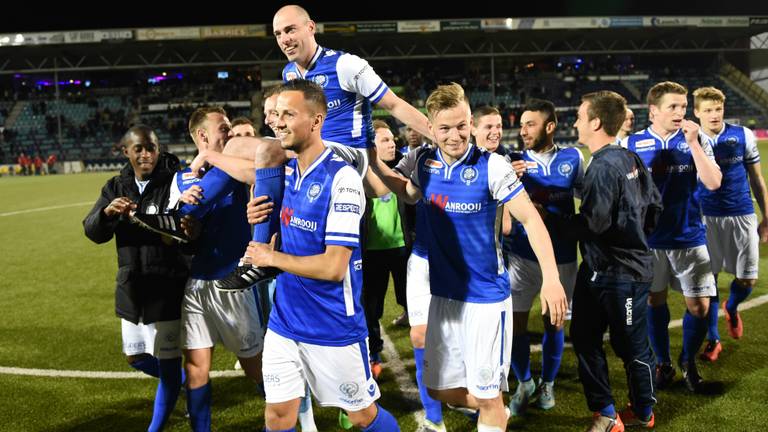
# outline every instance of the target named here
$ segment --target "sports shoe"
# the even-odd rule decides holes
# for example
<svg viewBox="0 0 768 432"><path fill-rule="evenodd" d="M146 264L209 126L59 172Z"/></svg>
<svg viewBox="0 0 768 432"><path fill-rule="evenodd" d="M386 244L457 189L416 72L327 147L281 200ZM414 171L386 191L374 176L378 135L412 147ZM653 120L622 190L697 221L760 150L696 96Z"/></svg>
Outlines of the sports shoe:
<svg viewBox="0 0 768 432"><path fill-rule="evenodd" d="M631 427L638 427L643 428L650 429L654 428L655 424L655 415L652 411L649 419L645 420L640 419L634 412L631 407L631 405L627 405L625 409L619 412L618 416L621 418L622 422L626 428Z"/></svg>
<svg viewBox="0 0 768 432"><path fill-rule="evenodd" d="M541 409L545 410L549 410L555 406L554 386L554 382L545 382L539 377L537 388L538 391L536 396L534 396L535 401L535 405Z"/></svg>
<svg viewBox="0 0 768 432"><path fill-rule="evenodd" d="M381 362L382 361L371 361L370 363L370 367L371 373L373 376L374 380L378 380L379 377L383 369Z"/></svg>
<svg viewBox="0 0 768 432"><path fill-rule="evenodd" d="M446 432L446 428L444 422L435 423L427 419L423 419L425 420L420 424L416 430L416 432Z"/></svg>
<svg viewBox="0 0 768 432"><path fill-rule="evenodd" d="M699 356L701 360L710 362L714 362L718 359L719 355L723 350L721 342L719 341L708 341L708 342L704 350Z"/></svg>
<svg viewBox="0 0 768 432"><path fill-rule="evenodd" d="M623 423L619 415L617 413L616 418L613 418L601 415L599 412L593 413L593 422L591 426L585 432L624 432L625 428Z"/></svg>
<svg viewBox="0 0 768 432"><path fill-rule="evenodd" d="M242 367L239 360L236 360L236 361L233 367L234 370L242 370Z"/></svg>
<svg viewBox="0 0 768 432"><path fill-rule="evenodd" d="M698 372L695 360L692 359L685 362L682 361L682 357L678 357L678 364L681 370L685 384L689 391L696 393L700 391L702 382L703 380L701 376Z"/></svg>
<svg viewBox="0 0 768 432"><path fill-rule="evenodd" d="M738 311L732 316L725 306L727 302L725 300L722 307L724 315L728 324L727 326L728 332L731 337L735 339L740 339L743 335L743 324Z"/></svg>
<svg viewBox="0 0 768 432"><path fill-rule="evenodd" d="M663 389L669 386L673 381L676 372L670 363L661 363L656 366L656 378L655 376L656 387L659 389Z"/></svg>
<svg viewBox="0 0 768 432"><path fill-rule="evenodd" d="M339 414L338 421L340 427L344 430L348 430L352 428L354 426L349 419L347 414L343 410L339 410Z"/></svg>
<svg viewBox="0 0 768 432"><path fill-rule="evenodd" d="M520 382L517 387L516 391L510 399L508 406L511 416L519 416L524 414L532 397L536 391L536 385L532 379L525 382Z"/></svg>
<svg viewBox="0 0 768 432"><path fill-rule="evenodd" d="M404 312L392 321L392 325L403 327L409 327L409 321L408 316L406 312Z"/></svg>
<svg viewBox="0 0 768 432"><path fill-rule="evenodd" d="M185 243L190 241L190 239L181 227L181 218L176 214L147 214L132 212L130 215L130 221L138 225L143 228L177 240Z"/></svg>
<svg viewBox="0 0 768 432"><path fill-rule="evenodd" d="M218 290L235 292L249 289L258 282L272 278L279 274L281 270L271 267L258 267L250 265L238 265L231 273L224 278L216 281L214 285Z"/></svg>

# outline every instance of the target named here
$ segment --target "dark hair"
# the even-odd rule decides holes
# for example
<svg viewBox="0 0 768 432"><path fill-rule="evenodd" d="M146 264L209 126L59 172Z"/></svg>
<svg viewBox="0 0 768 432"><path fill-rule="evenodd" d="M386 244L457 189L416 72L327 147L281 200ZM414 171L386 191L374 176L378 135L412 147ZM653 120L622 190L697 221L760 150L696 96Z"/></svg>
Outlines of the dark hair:
<svg viewBox="0 0 768 432"><path fill-rule="evenodd" d="M279 89L278 93L289 91L297 91L302 93L306 102L313 107L315 113L327 114L327 101L323 89L317 84L311 81L303 79L295 79L282 84Z"/></svg>
<svg viewBox="0 0 768 432"><path fill-rule="evenodd" d="M494 107L485 105L487 106L482 106L475 108L472 112L473 117L476 124L480 118L489 115L501 115L499 110Z"/></svg>
<svg viewBox="0 0 768 432"><path fill-rule="evenodd" d="M262 99L267 99L272 96L278 93L281 86L279 85L273 85L263 89L262 94Z"/></svg>
<svg viewBox="0 0 768 432"><path fill-rule="evenodd" d="M626 101L624 97L617 93L612 91L599 91L597 92L589 93L582 96L581 101L589 104L587 111L588 121L598 117L601 123L601 127L607 135L612 137L617 135L625 119L627 112Z"/></svg>
<svg viewBox="0 0 768 432"><path fill-rule="evenodd" d="M675 82L665 81L656 84L650 88L647 94L647 101L648 105L653 105L658 106L663 96L669 93L674 94L687 95L688 91L684 86Z"/></svg>
<svg viewBox="0 0 768 432"><path fill-rule="evenodd" d="M117 145L120 149L124 149L128 146L129 142L136 138L133 137L142 138L150 142L159 148L159 141L153 129L146 125L142 124L138 124L133 126L127 130Z"/></svg>
<svg viewBox="0 0 768 432"><path fill-rule="evenodd" d="M554 104L550 101L541 99L529 98L527 102L522 111L542 112L541 113L545 114L545 124L549 122L554 122L557 126L557 122L558 123Z"/></svg>
<svg viewBox="0 0 768 432"><path fill-rule="evenodd" d="M240 125L249 125L253 127L254 127L254 125L253 121L246 117L238 117L231 121L231 127L233 128Z"/></svg>

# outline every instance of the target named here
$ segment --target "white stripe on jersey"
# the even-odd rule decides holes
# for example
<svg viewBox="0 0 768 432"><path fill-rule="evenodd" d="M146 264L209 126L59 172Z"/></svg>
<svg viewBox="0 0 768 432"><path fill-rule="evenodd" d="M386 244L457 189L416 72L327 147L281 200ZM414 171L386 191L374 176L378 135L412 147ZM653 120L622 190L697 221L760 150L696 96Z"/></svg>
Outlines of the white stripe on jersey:
<svg viewBox="0 0 768 432"><path fill-rule="evenodd" d="M347 271L345 277L343 281L343 287L344 299L346 315L350 316L354 315L354 302L352 289L350 269L347 265Z"/></svg>
<svg viewBox="0 0 768 432"><path fill-rule="evenodd" d="M356 138L362 136L363 124L363 117L362 110L363 104L365 100L363 96L358 93L356 96L355 102L353 110L352 127L351 133L353 138Z"/></svg>

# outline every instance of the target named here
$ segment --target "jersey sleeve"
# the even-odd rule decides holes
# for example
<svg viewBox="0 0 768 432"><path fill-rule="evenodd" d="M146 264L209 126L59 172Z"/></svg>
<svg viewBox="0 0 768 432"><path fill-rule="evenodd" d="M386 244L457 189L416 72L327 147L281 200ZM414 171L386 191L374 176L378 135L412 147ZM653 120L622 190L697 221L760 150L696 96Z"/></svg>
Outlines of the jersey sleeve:
<svg viewBox="0 0 768 432"><path fill-rule="evenodd" d="M360 94L375 104L387 93L388 87L369 64L363 59L355 55L345 53L339 59L337 65L337 72L340 85L343 90Z"/></svg>
<svg viewBox="0 0 768 432"><path fill-rule="evenodd" d="M421 155L430 149L426 146L422 146L408 152L398 163L395 167L394 170L410 180L416 186L420 188L418 177L417 164Z"/></svg>
<svg viewBox="0 0 768 432"><path fill-rule="evenodd" d="M368 160L367 155L363 149L354 148L340 144L336 142L324 140L324 144L331 149L334 154L343 160L349 165L354 168L360 177L365 177L368 167Z"/></svg>
<svg viewBox="0 0 768 432"><path fill-rule="evenodd" d="M489 192L494 199L502 203L510 200L524 190L522 182L518 178L514 170L504 157L491 152L488 162L488 176Z"/></svg>
<svg viewBox="0 0 768 432"><path fill-rule="evenodd" d="M705 154L711 161L716 163L716 161L711 141L704 136L700 135L699 140L701 147ZM719 164L718 167L719 170Z"/></svg>
<svg viewBox="0 0 768 432"><path fill-rule="evenodd" d="M327 218L325 238L325 245L336 245L352 247L360 247L360 221L365 210L365 198L361 178L352 167L346 166L338 170L334 177L332 188L329 208Z"/></svg>
<svg viewBox="0 0 768 432"><path fill-rule="evenodd" d="M749 165L760 162L760 157L758 149L757 144L756 138L752 130L744 127L745 142L745 146L744 163Z"/></svg>
<svg viewBox="0 0 768 432"><path fill-rule="evenodd" d="M179 172L176 172L174 175L171 183L167 208L166 210L169 211L175 209L180 198L182 193L179 187L178 183Z"/></svg>

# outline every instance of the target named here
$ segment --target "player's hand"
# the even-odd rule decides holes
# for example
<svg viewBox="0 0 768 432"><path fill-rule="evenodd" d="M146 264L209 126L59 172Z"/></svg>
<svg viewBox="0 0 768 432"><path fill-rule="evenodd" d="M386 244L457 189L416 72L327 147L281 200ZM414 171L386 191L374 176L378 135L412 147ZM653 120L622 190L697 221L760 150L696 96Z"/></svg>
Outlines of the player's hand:
<svg viewBox="0 0 768 432"><path fill-rule="evenodd" d="M181 226L185 233L189 238L194 240L200 236L202 229L202 225L199 220L189 215L185 215L181 220Z"/></svg>
<svg viewBox="0 0 768 432"><path fill-rule="evenodd" d="M198 205L203 198L203 189L198 185L193 185L183 192L179 199L182 203L193 205Z"/></svg>
<svg viewBox="0 0 768 432"><path fill-rule="evenodd" d="M758 226L758 235L759 233L760 242L764 243L768 242L768 219L763 219L759 225Z"/></svg>
<svg viewBox="0 0 768 432"><path fill-rule="evenodd" d="M260 267L273 267L273 262L274 250L277 234L274 234L269 244L260 243L252 241L248 245L244 259L245 263Z"/></svg>
<svg viewBox="0 0 768 432"><path fill-rule="evenodd" d="M568 308L568 304L564 289L558 279L552 279L550 282L544 281L541 288L540 296L542 315L548 315L553 326L561 327L564 322L566 313Z"/></svg>
<svg viewBox="0 0 768 432"><path fill-rule="evenodd" d="M206 164L207 160L207 150L201 150L198 154L194 159L190 165L191 172L195 174L195 176L199 178L203 176L200 170Z"/></svg>
<svg viewBox="0 0 768 432"><path fill-rule="evenodd" d="M683 118L682 123L682 128L685 135L686 141L689 145L694 142L698 144L699 133L700 127L697 123Z"/></svg>
<svg viewBox="0 0 768 432"><path fill-rule="evenodd" d="M518 177L519 178L523 176L526 172L527 170L527 165L526 161L522 160L515 160L511 162L512 167L515 171Z"/></svg>
<svg viewBox="0 0 768 432"><path fill-rule="evenodd" d="M272 201L267 202L268 196L265 195L261 196L255 197L248 202L247 207L247 219L249 224L258 224L266 221L268 216L272 213L274 205Z"/></svg>
<svg viewBox="0 0 768 432"><path fill-rule="evenodd" d="M127 215L131 211L136 209L137 205L128 198L126 197L118 197L113 200L103 211L105 215L109 217L113 217L121 215Z"/></svg>

